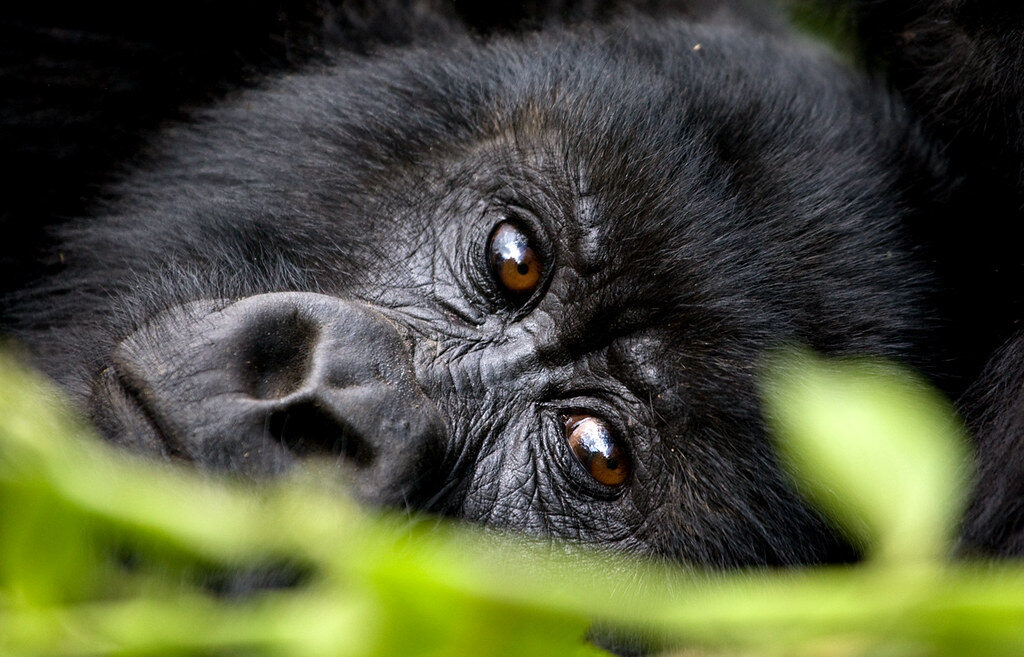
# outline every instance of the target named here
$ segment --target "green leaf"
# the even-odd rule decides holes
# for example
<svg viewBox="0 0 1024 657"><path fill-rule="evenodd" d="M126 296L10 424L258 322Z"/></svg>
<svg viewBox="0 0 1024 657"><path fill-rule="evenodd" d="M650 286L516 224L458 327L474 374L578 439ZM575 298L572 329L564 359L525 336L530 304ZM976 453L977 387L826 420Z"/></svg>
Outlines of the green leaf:
<svg viewBox="0 0 1024 657"><path fill-rule="evenodd" d="M898 560L934 559L947 553L963 505L968 457L963 431L949 404L923 381L896 366L859 360L824 360L803 351L777 357L768 368L764 395L766 416L777 437L780 451L802 490L877 559Z"/></svg>
<svg viewBox="0 0 1024 657"><path fill-rule="evenodd" d="M789 437L785 451L851 532L859 532L881 562L843 567L711 573L491 531L409 513L371 513L357 508L330 480L329 471L313 469L258 487L187 468L139 460L96 440L53 401L53 392L31 374L0 359L0 654L21 656L182 655L261 655L265 657L401 657L473 654L531 657L562 654L597 657L606 653L582 640L591 621L607 630L641 633L655 645L708 657L721 649L751 657L791 655L1015 657L1024 643L1024 569L1017 563L1000 566L944 563L936 558L945 548L962 494L960 431L947 406L931 392L892 368L862 363L829 363L806 356L776 362L768 412ZM297 586L226 598L201 585L210 570L256 569L283 559L300 564L305 574Z"/></svg>

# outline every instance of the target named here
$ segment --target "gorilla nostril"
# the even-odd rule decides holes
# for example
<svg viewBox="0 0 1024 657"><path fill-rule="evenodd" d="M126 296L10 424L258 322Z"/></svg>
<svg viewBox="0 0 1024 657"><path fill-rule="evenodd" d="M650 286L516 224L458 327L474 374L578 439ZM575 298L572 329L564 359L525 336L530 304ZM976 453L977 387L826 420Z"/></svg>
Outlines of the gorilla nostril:
<svg viewBox="0 0 1024 657"><path fill-rule="evenodd" d="M246 329L248 342L243 361L242 379L250 395L260 399L278 399L298 390L305 380L310 368L315 344L319 331L317 325L294 311L286 314L263 317Z"/></svg>
<svg viewBox="0 0 1024 657"><path fill-rule="evenodd" d="M336 419L330 413L315 402L310 401L298 403L271 413L267 421L267 429L271 437L299 457L316 456L344 457L356 465L362 467L369 465L374 459L374 449L352 429Z"/></svg>

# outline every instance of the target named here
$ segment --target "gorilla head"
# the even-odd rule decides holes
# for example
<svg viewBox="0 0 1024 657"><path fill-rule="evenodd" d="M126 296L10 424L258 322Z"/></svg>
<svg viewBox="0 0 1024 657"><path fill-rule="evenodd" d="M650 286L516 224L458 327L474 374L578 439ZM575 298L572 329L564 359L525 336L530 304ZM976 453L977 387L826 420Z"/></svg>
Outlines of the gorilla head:
<svg viewBox="0 0 1024 657"><path fill-rule="evenodd" d="M755 378L761 354L777 344L800 342L827 353L913 358L926 323L928 278L903 235L909 180L922 178L926 160L911 125L882 92L808 43L733 23L635 19L482 40L455 33L370 57L339 53L328 63L274 76L169 128L111 190L102 210L62 231L59 250L66 267L15 305L15 331L111 440L172 457L255 475L273 474L308 456L328 456L367 502L424 509L492 525L708 565L785 564L850 558L849 547L798 501L777 469L761 418Z"/></svg>

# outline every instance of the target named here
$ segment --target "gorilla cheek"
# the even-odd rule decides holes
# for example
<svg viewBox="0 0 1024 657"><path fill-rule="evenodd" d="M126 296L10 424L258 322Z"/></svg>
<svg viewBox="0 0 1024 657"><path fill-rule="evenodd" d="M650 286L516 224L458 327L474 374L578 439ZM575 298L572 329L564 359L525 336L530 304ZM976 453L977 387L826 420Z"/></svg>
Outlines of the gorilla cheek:
<svg viewBox="0 0 1024 657"><path fill-rule="evenodd" d="M534 409L514 410L514 403L500 410L500 421L493 421L495 428L483 441L471 472L468 476L458 515L464 519L490 526L511 528L537 535L578 538L580 533L578 512L582 507L574 503L572 495L561 485L555 458L550 454L544 432L545 424Z"/></svg>
<svg viewBox="0 0 1024 657"><path fill-rule="evenodd" d="M333 458L354 474L356 494L372 502L387 503L408 500L419 486L431 481L430 472L437 469L446 434L442 418L413 377L411 360L393 324L377 311L361 304L310 293L276 293L253 296L217 309L215 302L198 302L169 312L122 342L100 385L99 395L106 391L108 425L129 428L146 423L167 452L207 465L256 475L280 472L301 457L317 456Z"/></svg>

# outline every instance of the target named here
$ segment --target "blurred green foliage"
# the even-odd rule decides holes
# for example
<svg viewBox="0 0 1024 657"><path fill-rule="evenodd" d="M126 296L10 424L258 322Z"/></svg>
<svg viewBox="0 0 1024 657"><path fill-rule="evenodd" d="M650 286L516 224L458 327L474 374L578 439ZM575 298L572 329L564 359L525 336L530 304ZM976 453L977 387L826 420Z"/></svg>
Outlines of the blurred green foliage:
<svg viewBox="0 0 1024 657"><path fill-rule="evenodd" d="M790 21L798 30L827 45L840 57L851 63L856 61L860 50L855 31L855 23L847 3L834 0L780 0Z"/></svg>
<svg viewBox="0 0 1024 657"><path fill-rule="evenodd" d="M369 513L351 504L326 471L310 468L286 480L258 486L173 465L141 461L101 443L70 415L50 386L9 360L0 359L0 654L26 657L49 655L261 655L273 656L605 655L583 639L592 625L643 635L666 651L690 655L1019 655L1024 645L1024 565L949 562L950 543L963 502L966 454L960 428L948 405L925 385L892 367L858 362L825 362L808 355L778 357L766 371L766 413L800 487L862 545L868 558L860 565L797 570L707 573L490 532L408 514ZM219 575L284 565L299 575L296 585L233 596L208 585Z"/></svg>

